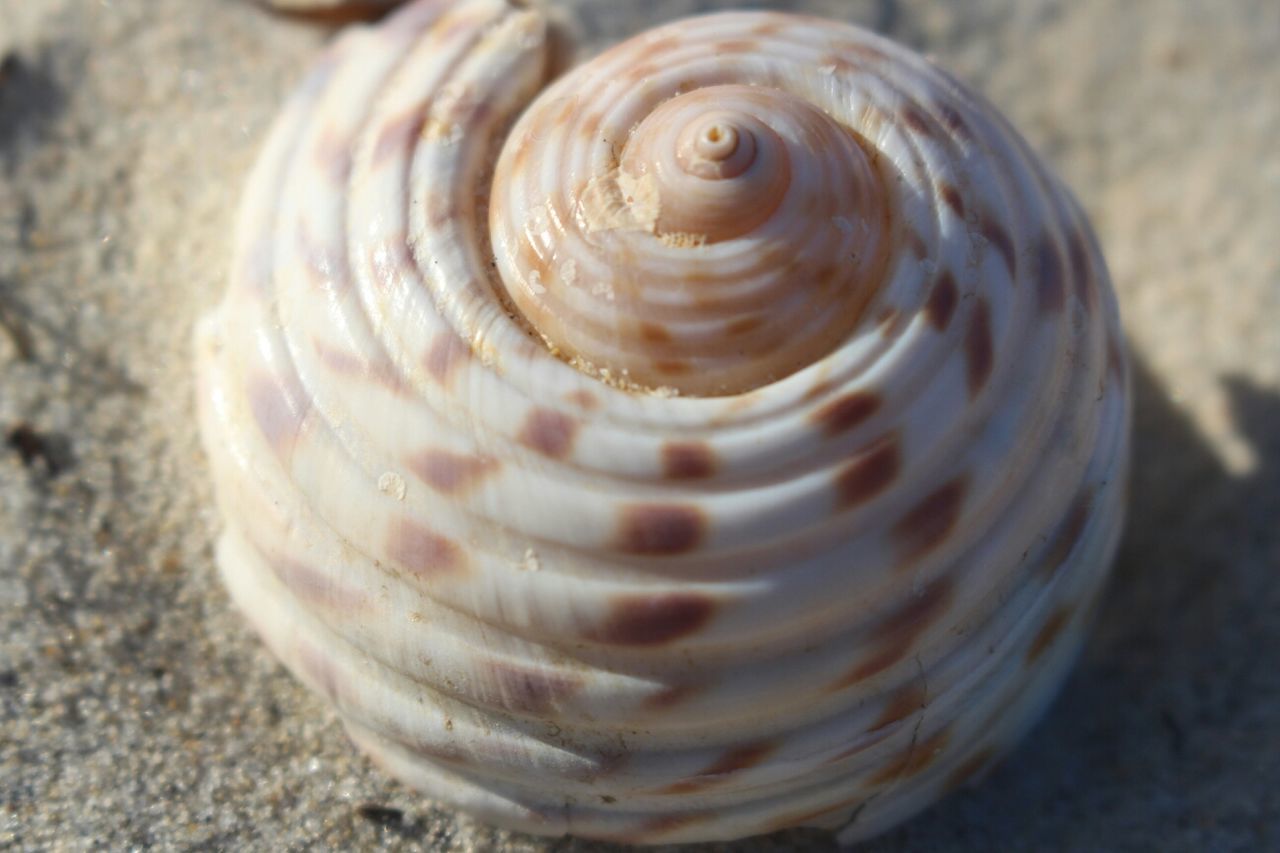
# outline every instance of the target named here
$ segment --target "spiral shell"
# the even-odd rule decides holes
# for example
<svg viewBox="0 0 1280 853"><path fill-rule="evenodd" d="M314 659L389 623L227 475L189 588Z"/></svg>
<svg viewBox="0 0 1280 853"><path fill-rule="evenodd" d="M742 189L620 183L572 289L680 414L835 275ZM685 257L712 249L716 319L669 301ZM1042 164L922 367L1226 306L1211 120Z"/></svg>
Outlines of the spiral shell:
<svg viewBox="0 0 1280 853"><path fill-rule="evenodd" d="M1078 649L1121 530L1129 421L1126 363L1106 268L1082 211L995 110L921 57L854 26L778 14L732 13L685 20L626 42L546 86L555 63L543 14L504 0L411 3L379 27L347 30L294 95L270 136L243 201L230 291L199 329L200 417L226 523L218 559L231 593L277 656L338 709L352 737L390 772L433 797L510 828L648 843L733 838L798 825L840 828L846 841L882 831L994 763L1046 705Z"/></svg>

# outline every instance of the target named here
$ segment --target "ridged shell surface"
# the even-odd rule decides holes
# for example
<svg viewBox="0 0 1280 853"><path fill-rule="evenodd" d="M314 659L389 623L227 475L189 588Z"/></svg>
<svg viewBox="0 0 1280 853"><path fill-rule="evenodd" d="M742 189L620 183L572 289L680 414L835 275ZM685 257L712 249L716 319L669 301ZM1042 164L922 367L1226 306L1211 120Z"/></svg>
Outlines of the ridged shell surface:
<svg viewBox="0 0 1280 853"><path fill-rule="evenodd" d="M226 524L217 559L232 594L276 655L336 707L353 738L392 773L431 796L509 828L646 843L735 838L801 824L839 829L847 841L880 832L990 767L1042 711L1079 648L1121 530L1129 419L1126 364L1113 295L1096 242L1078 206L993 108L920 56L842 23L761 12L691 18L637 37L552 82L554 50L542 13L498 0L411 3L380 26L346 31L288 102L251 177L239 220L231 289L199 329L200 418Z"/></svg>

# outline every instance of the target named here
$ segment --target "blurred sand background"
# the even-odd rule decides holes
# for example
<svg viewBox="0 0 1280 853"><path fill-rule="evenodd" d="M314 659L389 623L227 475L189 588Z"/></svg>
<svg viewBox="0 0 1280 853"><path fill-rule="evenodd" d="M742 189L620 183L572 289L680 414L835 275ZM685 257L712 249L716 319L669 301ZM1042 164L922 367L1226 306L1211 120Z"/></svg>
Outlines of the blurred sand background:
<svg viewBox="0 0 1280 853"><path fill-rule="evenodd" d="M303 847L602 852L606 846L501 834L442 810L385 778L349 746L334 716L274 664L229 604L210 560L216 521L194 430L189 342L193 322L223 291L233 213L243 179L277 107L331 31L232 0L0 0L0 849L299 849ZM869 851L942 850L1216 851L1280 849L1280 5L1273 0L1108 1L785 0L781 2L560 0L579 20L591 49L664 19L734 5L803 9L864 23L935 56L990 96L1078 192L1107 249L1135 359L1138 406L1132 519L1108 602L1086 655L1046 720L985 782L865 848ZM705 850L829 850L822 833L799 832Z"/></svg>

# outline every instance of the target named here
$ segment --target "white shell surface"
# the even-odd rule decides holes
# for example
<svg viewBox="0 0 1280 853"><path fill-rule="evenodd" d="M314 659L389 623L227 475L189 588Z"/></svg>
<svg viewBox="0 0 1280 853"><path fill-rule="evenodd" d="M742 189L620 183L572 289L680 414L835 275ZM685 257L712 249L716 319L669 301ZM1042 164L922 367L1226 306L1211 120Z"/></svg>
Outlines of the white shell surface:
<svg viewBox="0 0 1280 853"><path fill-rule="evenodd" d="M649 843L734 838L801 824L840 828L848 841L902 820L995 762L1044 708L1077 651L1121 530L1129 417L1127 370L1114 299L1096 242L1079 207L991 107L918 55L846 24L760 12L694 18L635 38L545 89L553 54L543 15L501 0L424 0L376 27L348 29L300 87L272 131L243 199L230 291L197 331L201 422L226 524L218 559L231 593L276 655L338 709L354 739L392 772L433 797L514 829ZM790 173L859 175L833 208L785 196L776 208L802 220L762 220L723 239L672 241L654 229L575 227L587 188L616 178L630 135L654 109L704 88L751 86L850 134L852 173L813 152ZM742 349L743 392L695 382L689 391L648 381L690 330L769 311L829 264L857 267L846 287L817 288L819 313L852 312L850 327L813 346L804 363L770 361L789 340ZM535 297L550 296L615 330L568 349L538 323ZM778 258L801 234L833 257L788 269ZM701 304L679 285L684 262L716 293ZM875 264L839 256L860 238L886 252ZM698 350L692 375L715 374L715 350ZM539 265L524 261L526 241L540 241Z"/></svg>

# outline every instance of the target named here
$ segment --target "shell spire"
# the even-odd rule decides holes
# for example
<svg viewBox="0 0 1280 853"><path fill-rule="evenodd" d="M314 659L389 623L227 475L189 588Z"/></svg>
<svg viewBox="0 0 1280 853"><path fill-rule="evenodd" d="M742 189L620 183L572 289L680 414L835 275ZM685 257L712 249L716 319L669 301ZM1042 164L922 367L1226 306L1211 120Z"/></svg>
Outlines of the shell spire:
<svg viewBox="0 0 1280 853"><path fill-rule="evenodd" d="M889 197L858 135L803 98L769 86L763 68L750 83L711 85L673 94L657 82L628 111L605 109L616 95L609 86L591 86L621 64L639 64L651 46L640 42L580 67L557 83L519 122L498 166L490 215L495 251L506 292L525 318L553 349L587 370L645 388L667 388L697 397L739 394L778 380L818 361L849 336L882 281L892 227ZM561 163L568 181L555 182L547 162ZM677 76L684 70L677 62L663 74Z"/></svg>
<svg viewBox="0 0 1280 853"><path fill-rule="evenodd" d="M1057 689L1081 644L1122 528L1130 417L1127 363L1108 272L1082 210L1016 133L980 98L910 50L846 24L755 11L694 18L640 35L550 83L556 51L542 12L504 0L420 0L374 26L347 29L287 103L247 184L227 296L197 330L201 426L225 523L217 560L231 594L276 656L337 709L353 739L389 771L430 796L508 828L643 843L732 839L794 826L830 827L853 841L896 824L989 767L1026 731Z"/></svg>

